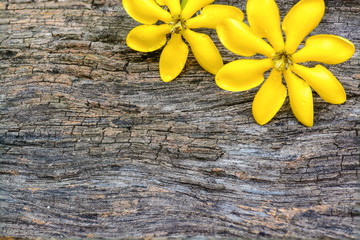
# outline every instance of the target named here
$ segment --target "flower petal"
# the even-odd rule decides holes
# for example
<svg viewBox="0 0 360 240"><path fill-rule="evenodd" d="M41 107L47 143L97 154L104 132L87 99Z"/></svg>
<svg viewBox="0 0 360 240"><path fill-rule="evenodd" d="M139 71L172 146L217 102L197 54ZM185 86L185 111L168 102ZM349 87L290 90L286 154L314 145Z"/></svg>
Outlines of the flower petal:
<svg viewBox="0 0 360 240"><path fill-rule="evenodd" d="M270 74L268 78L261 87L255 96L252 107L253 116L258 124L263 125L270 121L275 115L279 110L283 104L286 98L287 94L287 90L282 81L282 75L280 71L273 69Z"/></svg>
<svg viewBox="0 0 360 240"><path fill-rule="evenodd" d="M210 28L215 29L217 24L221 22L223 20L227 18L237 19L235 20L242 21L244 17L244 16L243 12L239 9L235 7L231 6L214 4L206 6L201 10L201 14L193 18L190 18L187 22L187 26L190 28Z"/></svg>
<svg viewBox="0 0 360 240"><path fill-rule="evenodd" d="M316 35L308 38L305 43L305 46L293 55L293 61L296 63L302 62L313 61L321 62L327 64L338 64L344 62L350 58L354 54L355 50L353 43L346 39L339 36L331 35Z"/></svg>
<svg viewBox="0 0 360 240"><path fill-rule="evenodd" d="M250 59L244 59L231 62L225 65L219 70L215 77L216 84L221 88L228 91L243 91L251 89L261 84L264 79L263 75L267 70L271 68L273 64L271 59L254 60Z"/></svg>
<svg viewBox="0 0 360 240"><path fill-rule="evenodd" d="M344 89L340 82L339 82L329 70L324 67L320 65L316 65L314 68L310 68L306 67L296 64L294 64L292 70L298 75L306 81L319 95L322 99L330 103L335 104L343 104L346 100L346 94Z"/></svg>
<svg viewBox="0 0 360 240"><path fill-rule="evenodd" d="M190 45L192 51L198 63L207 71L215 75L219 69L223 66L222 58L217 48L213 42L210 37L205 34L195 32L189 29L183 30L183 36Z"/></svg>
<svg viewBox="0 0 360 240"><path fill-rule="evenodd" d="M286 37L285 49L290 53L294 53L302 41L311 31L315 29L320 22L323 16L325 11L325 7L324 0L301 0L291 9L285 17L283 21L282 28L285 33Z"/></svg>
<svg viewBox="0 0 360 240"><path fill-rule="evenodd" d="M232 19L226 19L218 24L216 28L219 38L223 45L228 49L234 53L243 56L251 56L257 53L264 55L271 58L271 57L275 51L268 43L259 37L255 35L249 26L242 22Z"/></svg>
<svg viewBox="0 0 360 240"><path fill-rule="evenodd" d="M160 20L167 23L171 21L171 17L170 13L161 8L154 0L122 0L122 3L125 10L132 18L141 23L146 24L153 24Z"/></svg>
<svg viewBox="0 0 360 240"><path fill-rule="evenodd" d="M213 0L188 0L182 12L182 16L184 19L188 19L192 17L195 13L205 6L210 4L215 1Z"/></svg>
<svg viewBox="0 0 360 240"><path fill-rule="evenodd" d="M178 0L156 0L156 1L159 5L164 6L166 5L169 8L172 15L179 15L181 14L181 10L180 1Z"/></svg>
<svg viewBox="0 0 360 240"><path fill-rule="evenodd" d="M168 24L163 24L161 25L141 25L136 27L130 31L127 37L126 41L128 46L133 49L137 51L144 52L149 52L154 51L162 47L166 42L166 34L172 30Z"/></svg>
<svg viewBox="0 0 360 240"><path fill-rule="evenodd" d="M303 80L298 77L289 70L284 71L284 76L288 87L290 104L293 113L299 122L300 122L306 126L311 127L313 124L313 101L312 92L310 86Z"/></svg>
<svg viewBox="0 0 360 240"><path fill-rule="evenodd" d="M181 72L185 65L188 56L189 50L187 46L182 39L180 34L171 34L171 38L166 46L163 50L160 57L160 74L161 78L164 82L168 82L176 78Z"/></svg>
<svg viewBox="0 0 360 240"><path fill-rule="evenodd" d="M276 51L283 50L284 48L284 42L283 37L280 26L281 26L280 21L280 17L279 10L274 0L248 0L247 5L247 14L249 23L252 29L258 36L263 37L269 40L269 41Z"/></svg>

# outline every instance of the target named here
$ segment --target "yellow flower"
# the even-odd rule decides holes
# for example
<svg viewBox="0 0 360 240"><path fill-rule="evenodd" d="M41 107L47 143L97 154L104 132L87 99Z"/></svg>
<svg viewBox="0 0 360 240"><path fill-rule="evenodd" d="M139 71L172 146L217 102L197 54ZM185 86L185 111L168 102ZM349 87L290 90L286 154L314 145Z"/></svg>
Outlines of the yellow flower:
<svg viewBox="0 0 360 240"><path fill-rule="evenodd" d="M167 41L166 35L170 33L171 37L166 46L161 53L159 67L161 79L165 82L169 82L177 77L184 67L188 56L189 49L182 39L183 36L189 44L196 59L201 66L210 73L215 74L224 65L220 54L210 37L204 34L192 31L193 28L210 28L214 29L219 22L229 17L242 21L244 16L241 10L231 6L217 5L209 5L215 0L188 0L183 9L180 4L180 0L123 0L123 7L130 16L137 21L144 24L136 27L130 31L126 40L129 47L137 51L146 52L154 51L162 47ZM194 17L192 16L201 9L201 14ZM153 25L160 20L164 24ZM167 6L168 11L160 6Z"/></svg>
<svg viewBox="0 0 360 240"><path fill-rule="evenodd" d="M265 124L271 120L279 110L285 101L288 90L291 109L298 121L307 126L313 126L313 104L312 87L324 101L334 104L345 103L346 95L342 86L329 70L320 65L310 68L297 64L302 62L315 61L330 64L338 64L347 60L354 54L355 48L351 42L341 37L333 35L317 35L308 37L303 48L295 52L302 41L320 23L325 11L325 5L323 0L301 0L290 10L283 20L282 27L287 40L284 42L280 24L279 10L274 0L248 0L247 9L248 20L251 27L237 20L227 19L220 23L216 28L220 40L226 48L238 55L251 56L258 53L268 57L260 60L245 59L234 61L223 66L216 75L216 82L219 87L230 91L244 91L260 85L264 79L263 75L268 69L273 68L268 78L261 87L254 99L252 107L253 116L260 125ZM282 75L284 75L287 89L282 82ZM261 39L266 38L272 46L270 46L265 40Z"/></svg>

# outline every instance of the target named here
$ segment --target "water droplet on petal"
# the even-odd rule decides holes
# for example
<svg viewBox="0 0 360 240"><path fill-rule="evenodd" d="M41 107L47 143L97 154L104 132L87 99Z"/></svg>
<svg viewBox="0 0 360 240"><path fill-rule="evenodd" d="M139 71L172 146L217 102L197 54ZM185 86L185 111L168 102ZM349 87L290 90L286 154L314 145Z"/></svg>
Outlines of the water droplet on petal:
<svg viewBox="0 0 360 240"><path fill-rule="evenodd" d="M163 81L168 82L172 80L172 76L168 74L167 75L163 75L162 77Z"/></svg>

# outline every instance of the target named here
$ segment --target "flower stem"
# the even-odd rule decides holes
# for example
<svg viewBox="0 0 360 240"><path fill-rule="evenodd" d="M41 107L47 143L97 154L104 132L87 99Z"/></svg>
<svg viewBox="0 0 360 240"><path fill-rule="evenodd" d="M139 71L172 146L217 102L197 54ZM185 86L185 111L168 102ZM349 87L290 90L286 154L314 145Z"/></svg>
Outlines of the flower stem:
<svg viewBox="0 0 360 240"><path fill-rule="evenodd" d="M181 9L185 9L184 8L188 0L182 0L181 3Z"/></svg>

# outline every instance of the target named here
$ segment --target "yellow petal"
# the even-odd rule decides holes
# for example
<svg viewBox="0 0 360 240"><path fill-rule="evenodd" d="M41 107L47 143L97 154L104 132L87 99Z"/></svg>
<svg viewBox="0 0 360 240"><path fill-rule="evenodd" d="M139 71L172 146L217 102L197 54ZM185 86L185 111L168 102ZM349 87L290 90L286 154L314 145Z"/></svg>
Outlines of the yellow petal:
<svg viewBox="0 0 360 240"><path fill-rule="evenodd" d="M294 63L293 67L293 71L307 82L319 95L322 99L330 103L335 104L343 104L346 100L346 94L344 89L340 82L339 82L329 70L322 66L318 65L313 68L308 68Z"/></svg>
<svg viewBox="0 0 360 240"><path fill-rule="evenodd" d="M353 43L346 39L339 36L331 35L316 35L308 38L305 43L305 46L293 55L293 60L295 63L311 61L315 61L324 63L329 64L338 64L344 62L350 58L354 54L355 50Z"/></svg>
<svg viewBox="0 0 360 240"><path fill-rule="evenodd" d="M171 21L171 17L170 13L161 8L154 0L122 0L122 3L125 10L132 18L141 23L146 24L153 24L160 20L167 23Z"/></svg>
<svg viewBox="0 0 360 240"><path fill-rule="evenodd" d="M279 10L274 0L248 0L247 5L247 14L249 23L252 29L258 36L263 37L269 40L269 41L276 51L283 50L284 48L284 42L283 37L280 26L281 26L280 21L280 17Z"/></svg>
<svg viewBox="0 0 360 240"><path fill-rule="evenodd" d="M227 18L237 19L235 20L242 21L244 17L244 16L243 12L239 9L235 7L231 6L213 4L211 5L206 6L201 10L201 14L193 18L190 18L187 22L187 26L190 28L210 28L215 29L217 24L221 22L223 20Z"/></svg>
<svg viewBox="0 0 360 240"><path fill-rule="evenodd" d="M223 66L223 62L220 54L217 48L213 42L210 37L205 34L195 32L187 28L183 33L183 35L186 40L190 45L192 51L198 63L207 71L215 75L219 69Z"/></svg>
<svg viewBox="0 0 360 240"><path fill-rule="evenodd" d="M188 0L182 12L182 16L184 19L188 19L191 17L198 11L205 6L210 4L215 1L213 0Z"/></svg>
<svg viewBox="0 0 360 240"><path fill-rule="evenodd" d="M219 70L215 77L216 84L221 88L228 91L243 91L248 90L257 86L261 84L264 79L263 75L266 71L272 67L272 60L268 59L257 60L247 59L242 59L231 62L225 65Z"/></svg>
<svg viewBox="0 0 360 240"><path fill-rule="evenodd" d="M302 41L311 31L315 29L320 22L323 16L325 11L325 7L324 0L301 0L291 9L285 17L283 21L282 28L285 33L286 37L285 49L290 53L295 52L299 45Z"/></svg>
<svg viewBox="0 0 360 240"><path fill-rule="evenodd" d="M189 50L187 46L182 39L180 34L172 34L171 38L166 46L162 52L160 58L160 74L161 78L164 82L168 82L176 78L181 72L185 65L188 55Z"/></svg>
<svg viewBox="0 0 360 240"><path fill-rule="evenodd" d="M181 14L181 10L180 1L178 0L156 0L157 3L162 6L166 6L165 5L169 8L172 15L179 15Z"/></svg>
<svg viewBox="0 0 360 240"><path fill-rule="evenodd" d="M163 24L161 25L141 25L136 27L130 31L127 37L126 41L128 46L133 49L137 51L144 52L149 52L154 51L162 47L166 42L166 34L172 30L168 24Z"/></svg>
<svg viewBox="0 0 360 240"><path fill-rule="evenodd" d="M286 99L287 93L286 87L282 84L282 76L281 72L277 71L278 70L273 69L270 74L268 78L261 87L255 96L252 107L253 116L258 124L263 125L270 121L280 109Z"/></svg>
<svg viewBox="0 0 360 240"><path fill-rule="evenodd" d="M303 80L298 77L294 74L289 70L284 71L284 75L288 89L289 95L290 105L293 113L299 122L300 122L306 126L311 127L313 124L313 101L312 92L310 86Z"/></svg>
<svg viewBox="0 0 360 240"><path fill-rule="evenodd" d="M243 56L251 56L257 53L264 55L271 58L272 54L276 51L265 41L253 33L250 27L243 22L232 19L226 19L218 24L216 28L218 36L222 44L228 49L234 53Z"/></svg>

